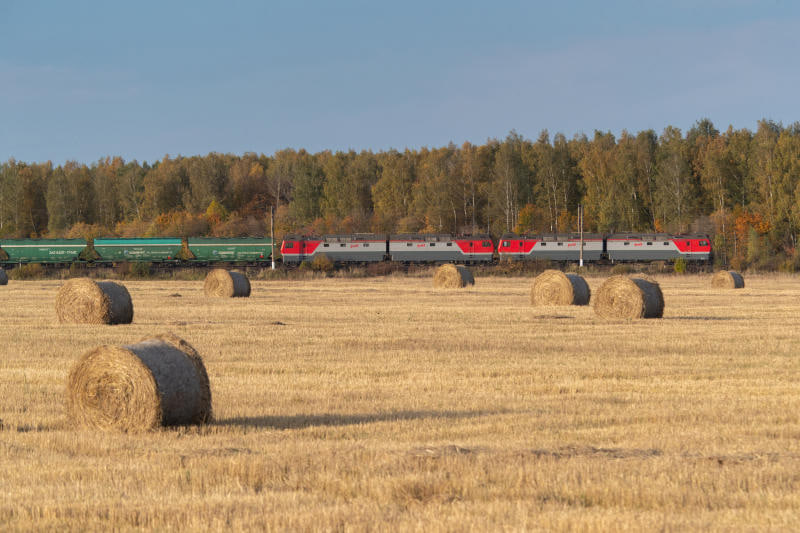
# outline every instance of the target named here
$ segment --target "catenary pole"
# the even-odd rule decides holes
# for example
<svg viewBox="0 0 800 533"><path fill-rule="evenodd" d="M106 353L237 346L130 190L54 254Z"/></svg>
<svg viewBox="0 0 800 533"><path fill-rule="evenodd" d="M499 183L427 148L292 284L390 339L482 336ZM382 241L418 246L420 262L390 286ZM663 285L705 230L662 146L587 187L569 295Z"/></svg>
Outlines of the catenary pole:
<svg viewBox="0 0 800 533"><path fill-rule="evenodd" d="M270 206L270 223L271 245L271 269L275 271L275 260L274 249L275 245L274 236L274 206Z"/></svg>
<svg viewBox="0 0 800 533"><path fill-rule="evenodd" d="M580 238L579 247L579 266L582 268L584 264L583 259L583 249L584 245L583 234L583 208L581 204L579 204L578 209L578 217Z"/></svg>

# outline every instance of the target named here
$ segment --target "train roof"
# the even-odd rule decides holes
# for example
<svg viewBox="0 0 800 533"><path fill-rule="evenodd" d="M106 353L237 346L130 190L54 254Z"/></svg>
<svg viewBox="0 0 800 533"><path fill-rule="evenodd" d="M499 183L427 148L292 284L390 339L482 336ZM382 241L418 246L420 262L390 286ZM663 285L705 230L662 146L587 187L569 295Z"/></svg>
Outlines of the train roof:
<svg viewBox="0 0 800 533"><path fill-rule="evenodd" d="M87 245L87 240L80 238L73 238L69 239L0 239L0 246L46 246L69 245Z"/></svg>
<svg viewBox="0 0 800 533"><path fill-rule="evenodd" d="M159 238L97 238L93 241L95 246L100 245L159 245L157 244L180 245L182 241L181 237L161 237Z"/></svg>
<svg viewBox="0 0 800 533"><path fill-rule="evenodd" d="M679 234L657 233L634 233L615 233L607 236L608 239L635 239L653 241L665 241L675 239L707 239L709 238L707 234Z"/></svg>
<svg viewBox="0 0 800 533"><path fill-rule="evenodd" d="M551 242L574 240L578 240L582 237L580 233L560 233L538 234L523 234L505 233L500 240L528 239L533 239ZM604 234L592 233L583 233L583 240L599 240L603 238Z"/></svg>
<svg viewBox="0 0 800 533"><path fill-rule="evenodd" d="M353 233L351 234L336 234L314 235L310 235L288 234L284 236L284 240L312 240L328 242L342 242L365 241L373 241L380 240L384 241L388 238L386 234L360 233Z"/></svg>
<svg viewBox="0 0 800 533"><path fill-rule="evenodd" d="M491 240L491 236L487 234L451 234L447 233L437 234L424 234L405 233L401 234L391 234L389 237L390 240L422 240L431 242L448 241L458 239Z"/></svg>
<svg viewBox="0 0 800 533"><path fill-rule="evenodd" d="M265 243L269 244L271 241L270 237L188 237L186 241L190 244L195 243L223 243L227 244L248 243Z"/></svg>

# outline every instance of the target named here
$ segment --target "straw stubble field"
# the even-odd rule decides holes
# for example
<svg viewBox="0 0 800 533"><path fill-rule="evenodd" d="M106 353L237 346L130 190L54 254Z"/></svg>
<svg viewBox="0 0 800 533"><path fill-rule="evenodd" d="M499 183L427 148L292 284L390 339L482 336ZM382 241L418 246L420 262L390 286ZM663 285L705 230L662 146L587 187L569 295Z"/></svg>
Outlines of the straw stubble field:
<svg viewBox="0 0 800 533"><path fill-rule="evenodd" d="M530 279L480 279L469 290L433 291L430 279L387 278L255 283L248 299L205 299L201 282L127 282L135 308L134 324L115 326L58 325L52 303L60 282L15 282L2 289L0 329L0 529L200 529L245 528L337 530L393 529L410 530L519 529L791 529L800 520L800 279L792 277L748 277L745 290L711 289L710 276L658 277L667 300L663 320L600 320L589 307L530 307ZM71 363L97 344L127 344L169 330L190 342L203 355L211 382L216 422L208 426L129 435L73 429L64 415L64 386ZM593 293L604 280L587 277Z"/></svg>

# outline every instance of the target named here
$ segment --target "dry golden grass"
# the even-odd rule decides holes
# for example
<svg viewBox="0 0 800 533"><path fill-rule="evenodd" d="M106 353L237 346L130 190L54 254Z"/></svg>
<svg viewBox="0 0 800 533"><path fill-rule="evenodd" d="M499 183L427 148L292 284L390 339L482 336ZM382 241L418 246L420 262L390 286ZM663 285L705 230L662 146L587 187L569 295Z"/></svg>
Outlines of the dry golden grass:
<svg viewBox="0 0 800 533"><path fill-rule="evenodd" d="M791 530L800 522L800 278L749 276L745 290L725 291L710 288L710 276L658 277L666 302L663 320L601 320L590 307L532 308L529 303L530 278L482 279L475 287L447 294L432 289L430 279L321 280L302 282L254 282L250 299L206 300L201 282L127 282L137 313L131 326L58 325L52 304L60 282L13 282L2 290L0 329L0 530L190 529L411 530ZM63 410L65 381L71 362L98 343L127 344L168 329L188 341L202 354L210 376L216 422L209 426L133 435L93 432L69 427ZM603 279L586 278L594 292Z"/></svg>

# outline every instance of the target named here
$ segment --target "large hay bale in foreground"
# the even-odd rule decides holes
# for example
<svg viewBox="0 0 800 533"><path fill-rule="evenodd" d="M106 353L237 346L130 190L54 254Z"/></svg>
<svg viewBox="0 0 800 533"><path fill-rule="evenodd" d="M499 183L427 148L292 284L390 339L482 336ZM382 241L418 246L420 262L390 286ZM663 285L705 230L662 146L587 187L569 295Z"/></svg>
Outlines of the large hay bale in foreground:
<svg viewBox="0 0 800 533"><path fill-rule="evenodd" d="M630 277L618 275L608 278L595 293L592 299L595 313L600 316L607 318L659 318L663 316L664 301L662 292L656 281L646 277Z"/></svg>
<svg viewBox="0 0 800 533"><path fill-rule="evenodd" d="M188 343L171 334L163 334L126 347L103 345L86 352L73 366L69 374L67 386L67 415L78 425L105 430L133 432L150 430L162 426L202 424L210 421L212 414L211 395L208 376L201 357Z"/></svg>
<svg viewBox="0 0 800 533"><path fill-rule="evenodd" d="M124 324L131 323L133 318L133 304L129 293L123 285L110 281L96 282L88 278L77 278L66 281L60 288L56 297L56 312L61 323L112 324Z"/></svg>
<svg viewBox="0 0 800 533"><path fill-rule="evenodd" d="M226 298L233 297L249 297L251 290L250 282L244 274L236 271L230 271L223 269L214 269L207 275L204 285L204 291L206 296L213 297L222 297Z"/></svg>
<svg viewBox="0 0 800 533"><path fill-rule="evenodd" d="M472 273L465 266L450 264L444 264L437 268L433 281L435 288L463 288L469 285L474 285L475 282Z"/></svg>
<svg viewBox="0 0 800 533"><path fill-rule="evenodd" d="M546 270L534 279L531 291L531 304L537 306L588 305L590 298L590 289L584 278L576 274L566 274L557 270Z"/></svg>
<svg viewBox="0 0 800 533"><path fill-rule="evenodd" d="M0 268L0 285L7 285L8 283L8 278L7 274L4 269Z"/></svg>
<svg viewBox="0 0 800 533"><path fill-rule="evenodd" d="M744 278L737 272L724 270L716 272L712 278L712 287L718 288L733 289L744 288Z"/></svg>

